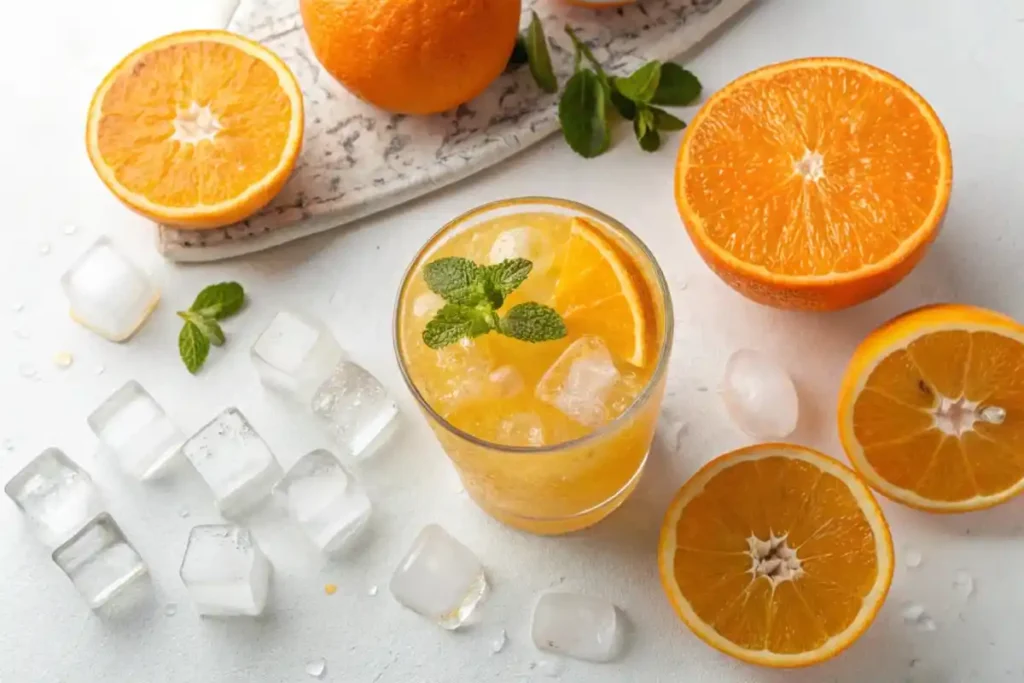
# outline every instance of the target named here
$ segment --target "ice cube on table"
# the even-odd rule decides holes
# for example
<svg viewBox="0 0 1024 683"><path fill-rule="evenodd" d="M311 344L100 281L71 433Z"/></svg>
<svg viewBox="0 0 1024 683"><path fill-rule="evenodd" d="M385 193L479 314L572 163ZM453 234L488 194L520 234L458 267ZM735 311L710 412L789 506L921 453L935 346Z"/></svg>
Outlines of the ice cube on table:
<svg viewBox="0 0 1024 683"><path fill-rule="evenodd" d="M89 475L57 448L49 448L33 459L5 485L5 493L12 499L28 518L31 527L41 541L52 548L61 544L103 510L103 503Z"/></svg>
<svg viewBox="0 0 1024 683"><path fill-rule="evenodd" d="M294 399L303 404L307 404L321 384L328 378L335 367L346 355L326 325L311 317L292 311L279 311L260 334L251 349L251 358L265 387Z"/></svg>
<svg viewBox="0 0 1024 683"><path fill-rule="evenodd" d="M190 532L179 574L197 611L203 616L259 616L265 610L272 568L249 529L233 525L204 525L195 527Z"/></svg>
<svg viewBox="0 0 1024 683"><path fill-rule="evenodd" d="M742 431L755 438L762 439L780 439L788 436L796 429L799 413L798 396L793 381L783 367L762 353L747 349L742 349L733 353L728 360L719 390L720 396L731 419Z"/></svg>
<svg viewBox="0 0 1024 683"><path fill-rule="evenodd" d="M116 391L87 418L88 424L104 446L114 454L122 470L140 479L148 479L159 475L179 452L185 436L168 417L162 408L138 382L131 380Z"/></svg>
<svg viewBox="0 0 1024 683"><path fill-rule="evenodd" d="M474 610L486 592L487 584L482 565L472 551L436 524L425 527L416 538L411 548L396 570L389 584L390 591L397 601L407 608L435 622L445 629L453 630L461 626Z"/></svg>
<svg viewBox="0 0 1024 683"><path fill-rule="evenodd" d="M520 258L530 260L533 265L531 273L535 275L544 273L552 266L556 251L545 233L537 228L526 226L509 228L501 232L496 238L492 245L488 254L488 262L493 265L506 260Z"/></svg>
<svg viewBox="0 0 1024 683"><path fill-rule="evenodd" d="M621 647L622 636L616 607L607 601L583 595L559 592L541 594L534 608L531 626L531 637L536 648L579 659L597 662L606 662L615 658Z"/></svg>
<svg viewBox="0 0 1024 683"><path fill-rule="evenodd" d="M311 402L311 408L314 414L326 421L329 429L337 440L353 457L360 458L370 457L390 436L398 411L397 405L377 379L362 367L349 361L342 361L334 369L330 376L317 390Z"/></svg>
<svg viewBox="0 0 1024 683"><path fill-rule="evenodd" d="M203 478L213 493L221 513L226 517L238 517L255 508L269 496L274 485L281 479L283 472L268 446L238 409L233 407L225 410L186 441L182 448L183 453Z"/></svg>
<svg viewBox="0 0 1024 683"><path fill-rule="evenodd" d="M620 382L620 374L609 349L599 337L584 335L571 344L544 374L538 383L535 393L538 398L554 406L570 418L587 427L596 427L615 417L611 408L617 386Z"/></svg>
<svg viewBox="0 0 1024 683"><path fill-rule="evenodd" d="M346 470L332 453L319 448L300 458L275 487L275 495L279 497L291 516L300 526L320 550L328 554L336 553L351 543L365 528L371 513L371 502L354 476Z"/></svg>
<svg viewBox="0 0 1024 683"><path fill-rule="evenodd" d="M107 339L118 342L128 340L147 319L159 301L160 293L144 272L117 250L108 238L100 237L65 273L60 282L70 304L71 316L75 321Z"/></svg>
<svg viewBox="0 0 1024 683"><path fill-rule="evenodd" d="M52 559L63 570L92 609L99 609L147 577L148 571L142 559L126 538L118 526L108 514L102 513L88 522L85 526L53 552Z"/></svg>

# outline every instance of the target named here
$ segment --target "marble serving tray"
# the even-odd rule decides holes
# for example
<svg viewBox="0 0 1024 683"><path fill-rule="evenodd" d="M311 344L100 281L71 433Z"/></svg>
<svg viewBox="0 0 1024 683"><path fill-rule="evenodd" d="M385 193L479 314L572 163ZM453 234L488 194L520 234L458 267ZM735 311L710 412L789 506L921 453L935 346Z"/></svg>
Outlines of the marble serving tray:
<svg viewBox="0 0 1024 683"><path fill-rule="evenodd" d="M330 229L414 198L477 172L544 138L558 129L556 96L542 93L524 67L501 76L484 94L453 111L430 117L397 116L377 109L353 97L317 64L303 32L296 0L241 0L227 28L258 40L281 56L295 72L305 96L306 127L302 152L288 184L268 206L245 221L217 230L197 231L160 226L159 249L167 258L177 261L212 261L257 251ZM553 61L561 83L571 71L571 48L562 26L571 25L609 71L624 73L650 59L670 60L684 53L751 0L646 0L617 9L595 10L570 6L555 0L524 0L524 16L532 9L540 15L550 41Z"/></svg>

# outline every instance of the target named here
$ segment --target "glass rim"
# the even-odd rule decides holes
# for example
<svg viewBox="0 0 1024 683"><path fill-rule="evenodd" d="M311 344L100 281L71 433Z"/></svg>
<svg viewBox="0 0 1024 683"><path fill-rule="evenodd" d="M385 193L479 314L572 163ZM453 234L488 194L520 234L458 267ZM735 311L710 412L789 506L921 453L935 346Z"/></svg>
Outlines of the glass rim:
<svg viewBox="0 0 1024 683"><path fill-rule="evenodd" d="M393 325L393 346L403 380L422 410L450 434L479 447L510 454L540 454L555 453L587 445L612 433L633 417L647 402L667 371L668 359L674 336L674 317L671 296L663 271L647 245L632 231L616 219L588 205L571 200L545 196L523 196L488 202L467 211L450 220L434 233L418 251L404 272L395 305ZM493 210L531 204L546 204L572 210L596 219L625 237L649 261L664 302L664 332L656 366L645 386L626 410L612 420L589 433L571 440L543 446L516 446L492 442L469 433L453 425L429 404L411 378L401 348L402 317L401 303L414 271L428 249L444 235L473 218Z"/></svg>

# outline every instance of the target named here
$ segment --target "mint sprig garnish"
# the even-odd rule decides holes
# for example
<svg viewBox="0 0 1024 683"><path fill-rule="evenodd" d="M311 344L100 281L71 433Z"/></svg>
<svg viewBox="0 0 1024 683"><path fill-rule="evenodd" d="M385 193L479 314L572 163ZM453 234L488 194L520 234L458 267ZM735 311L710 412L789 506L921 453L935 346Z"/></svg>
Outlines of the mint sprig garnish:
<svg viewBox="0 0 1024 683"><path fill-rule="evenodd" d="M465 338L471 339L493 331L520 340L534 343L562 338L567 332L564 322L553 308L534 302L521 303L511 308L503 318L498 312L506 298L526 280L533 267L529 260L520 258L504 260L498 264L483 266L461 257L446 257L427 263L423 270L424 278L429 288L447 302L425 326L422 337L425 344L432 349L439 349Z"/></svg>
<svg viewBox="0 0 1024 683"><path fill-rule="evenodd" d="M661 133L680 130L686 127L686 122L660 108L664 106L687 106L697 101L701 93L701 85L696 76L678 64L649 61L626 77L612 77L606 73L587 45L567 26L564 31L571 39L575 53L572 75L566 83L559 102L558 113L565 140L574 151L586 158L596 157L609 149L611 138L610 118L616 111L622 118L632 122L635 136L641 148L651 153L661 146ZM525 59L536 82L546 92L557 93L558 83L552 67L547 42L539 19L534 12L528 29L519 37L509 65L520 63Z"/></svg>
<svg viewBox="0 0 1024 683"><path fill-rule="evenodd" d="M215 346L222 346L226 340L224 333L218 321L236 314L243 306L245 299L244 291L241 285L236 282L223 282L203 288L187 311L180 311L176 314L183 319L184 324L179 334L178 344L180 357L190 373L195 374L204 364L208 356L211 344Z"/></svg>

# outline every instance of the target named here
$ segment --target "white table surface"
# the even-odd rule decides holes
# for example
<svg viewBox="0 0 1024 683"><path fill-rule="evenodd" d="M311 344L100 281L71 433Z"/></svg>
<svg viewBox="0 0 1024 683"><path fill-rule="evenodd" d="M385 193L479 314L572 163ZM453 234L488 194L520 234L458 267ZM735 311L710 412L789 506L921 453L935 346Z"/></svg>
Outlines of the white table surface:
<svg viewBox="0 0 1024 683"><path fill-rule="evenodd" d="M619 662L607 665L568 662L560 678L568 681L809 682L1010 682L1024 679L1020 615L1024 613L1024 500L972 515L938 518L883 502L897 546L898 564L891 596L871 630L844 655L809 671L776 672L749 667L710 650L677 621L660 591L655 562L659 522L671 493L705 460L750 441L731 426L713 391L729 351L749 345L779 357L798 380L803 412L795 440L838 455L833 406L841 372L856 342L886 318L916 305L945 299L980 304L1023 317L1024 134L1024 1L762 0L690 62L709 92L761 64L801 56L834 53L868 60L903 77L932 103L950 132L955 160L955 187L944 231L922 265L896 290L853 310L824 316L781 312L751 304L725 287L702 265L683 232L671 195L676 139L652 156L625 139L601 159L584 161L555 139L465 183L352 227L234 262L185 267L165 264L154 250L154 228L123 208L95 178L81 142L88 97L108 67L143 40L178 28L223 25L231 0L9 2L5 4L2 42L3 223L0 229L0 382L3 397L0 438L10 438L14 451L0 450L0 482L46 446L57 444L94 474L116 518L152 567L161 606L131 625L106 623L91 614L7 501L0 502L0 682L305 681L304 662L324 656L330 682L540 681L539 656L528 640L529 605L536 592L556 584L612 599L634 624L629 649ZM391 348L391 309L402 271L418 247L446 220L489 199L545 193L584 201L625 221L649 243L673 284L677 325L665 413L688 424L677 453L672 429L656 439L653 461L635 496L604 524L576 536L548 539L519 534L488 519L458 489L455 477L401 382ZM97 403L130 377L140 380L188 431L231 403L244 410L286 464L325 441L303 418L289 417L261 391L247 355L254 335L278 306L300 305L327 318L345 347L395 393L408 420L388 452L360 471L378 507L371 538L359 554L346 563L323 565L281 527L263 523L258 532L277 568L269 614L263 621L206 622L195 616L176 572L189 526L217 519L212 502L194 476L146 487L124 479L100 456L84 418ZM386 591L388 576L414 535L426 522L439 522L474 549L486 564L494 588L475 627L455 634L446 633L399 607ZM70 260L103 231L152 271L166 294L152 321L127 345L108 344L70 322L57 280ZM197 378L187 375L176 356L177 308L185 308L202 285L237 278L252 296L248 310L225 325L229 340ZM900 616L908 602L923 604L939 628L921 633ZM967 599L952 587L958 569L971 573L977 592ZM61 349L74 354L74 366L60 371L50 360ZM907 548L923 554L919 568L904 565ZM490 645L504 628L509 644L497 655ZM23 362L39 369L36 380L19 376ZM328 580L340 588L331 598L322 591ZM68 222L81 226L71 237L61 231ZM177 613L168 617L161 605L177 602Z"/></svg>

